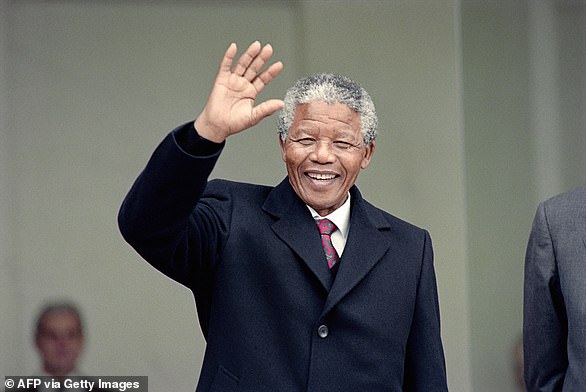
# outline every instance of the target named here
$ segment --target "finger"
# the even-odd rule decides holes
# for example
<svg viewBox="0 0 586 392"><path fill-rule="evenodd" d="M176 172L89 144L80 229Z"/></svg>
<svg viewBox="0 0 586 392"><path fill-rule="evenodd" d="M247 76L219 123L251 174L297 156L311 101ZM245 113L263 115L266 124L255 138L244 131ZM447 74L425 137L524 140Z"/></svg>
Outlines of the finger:
<svg viewBox="0 0 586 392"><path fill-rule="evenodd" d="M258 105L253 108L252 119L252 124L250 125L255 125L263 119L269 116L278 110L282 109L284 106L284 101L277 99L270 99Z"/></svg>
<svg viewBox="0 0 586 392"><path fill-rule="evenodd" d="M273 49L270 44L266 44L254 59L245 72L244 77L250 81L251 81L256 77L258 73L270 58L273 54Z"/></svg>
<svg viewBox="0 0 586 392"><path fill-rule="evenodd" d="M269 67L255 78L252 83L258 93L260 93L265 87L267 85L275 78L279 75L284 68L283 62L279 61L269 66Z"/></svg>
<svg viewBox="0 0 586 392"><path fill-rule="evenodd" d="M228 72L228 74L231 70L232 64L237 52L237 46L235 43L231 43L226 51L222 60L221 61L220 66L218 72L218 74Z"/></svg>
<svg viewBox="0 0 586 392"><path fill-rule="evenodd" d="M249 66L257 56L261 50L261 45L259 41L254 41L240 57L234 69L234 73L240 76L243 76Z"/></svg>

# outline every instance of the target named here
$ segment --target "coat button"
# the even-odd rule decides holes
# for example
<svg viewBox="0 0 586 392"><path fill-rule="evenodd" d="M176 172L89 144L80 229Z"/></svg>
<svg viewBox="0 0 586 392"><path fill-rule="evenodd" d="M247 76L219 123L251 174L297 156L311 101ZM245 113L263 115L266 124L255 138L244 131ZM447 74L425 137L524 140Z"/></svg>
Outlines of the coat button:
<svg viewBox="0 0 586 392"><path fill-rule="evenodd" d="M327 326L325 325L320 325L318 328L317 333L318 331L318 336L321 338L326 338L329 334L329 330Z"/></svg>

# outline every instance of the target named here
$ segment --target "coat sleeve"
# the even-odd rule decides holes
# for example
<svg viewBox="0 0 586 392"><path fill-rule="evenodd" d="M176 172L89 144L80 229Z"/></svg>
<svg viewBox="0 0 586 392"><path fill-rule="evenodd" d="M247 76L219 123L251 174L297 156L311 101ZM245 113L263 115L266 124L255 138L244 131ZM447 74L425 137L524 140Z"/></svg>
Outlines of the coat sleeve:
<svg viewBox="0 0 586 392"><path fill-rule="evenodd" d="M433 250L429 234L425 232L421 269L417 291L417 295L411 329L408 340L405 366L404 391L415 391L419 392L434 391L438 392L447 391L446 371L443 348L441 338L439 305L435 273L433 263Z"/></svg>
<svg viewBox="0 0 586 392"><path fill-rule="evenodd" d="M524 372L525 382L529 391L561 391L568 362L566 349L567 333L567 323L566 312L560 285L555 252L549 227L546 204L541 203L537 209L527 247L525 260L524 295L524 324L523 328L524 342Z"/></svg>
<svg viewBox="0 0 586 392"><path fill-rule="evenodd" d="M200 323L204 324L209 292L209 271L220 251L220 245L227 231L227 218L222 213L221 206L228 204L217 200L200 200L207 185L208 178L220 154L223 145L218 145L212 154L208 141L203 141L205 155L195 155L185 149L195 147L180 143L187 131L197 135L189 122L170 133L155 150L146 166L134 183L122 204L118 216L119 228L125 240L147 261L154 267L172 279L190 288L194 294L200 317Z"/></svg>

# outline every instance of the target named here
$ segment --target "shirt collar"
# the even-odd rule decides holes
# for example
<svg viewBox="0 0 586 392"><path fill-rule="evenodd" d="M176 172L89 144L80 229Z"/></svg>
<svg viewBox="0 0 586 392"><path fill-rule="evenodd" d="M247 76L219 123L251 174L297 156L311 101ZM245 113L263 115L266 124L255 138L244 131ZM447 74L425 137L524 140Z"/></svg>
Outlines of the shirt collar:
<svg viewBox="0 0 586 392"><path fill-rule="evenodd" d="M349 227L350 217L351 197L349 192L348 196L345 202L339 208L335 210L331 213L325 216L320 216L311 206L307 206L315 220L322 219L326 218L333 222L338 229L343 238L347 238Z"/></svg>

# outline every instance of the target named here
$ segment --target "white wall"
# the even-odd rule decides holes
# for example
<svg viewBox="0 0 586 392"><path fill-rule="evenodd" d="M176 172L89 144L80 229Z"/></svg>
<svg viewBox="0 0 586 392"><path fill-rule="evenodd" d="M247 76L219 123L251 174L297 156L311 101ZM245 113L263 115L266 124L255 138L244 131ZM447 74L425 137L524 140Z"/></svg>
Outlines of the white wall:
<svg viewBox="0 0 586 392"><path fill-rule="evenodd" d="M21 291L18 267L14 253L12 224L17 218L12 212L14 194L10 186L11 166L12 158L8 142L10 135L8 124L8 118L11 113L9 97L9 81L8 22L8 1L0 0L0 272L0 313L3 321L0 327L0 346L3 352L10 352L11 355L0 354L0 373L11 366L22 366L24 354L20 342L20 332L23 321L21 310L22 302L19 295Z"/></svg>

